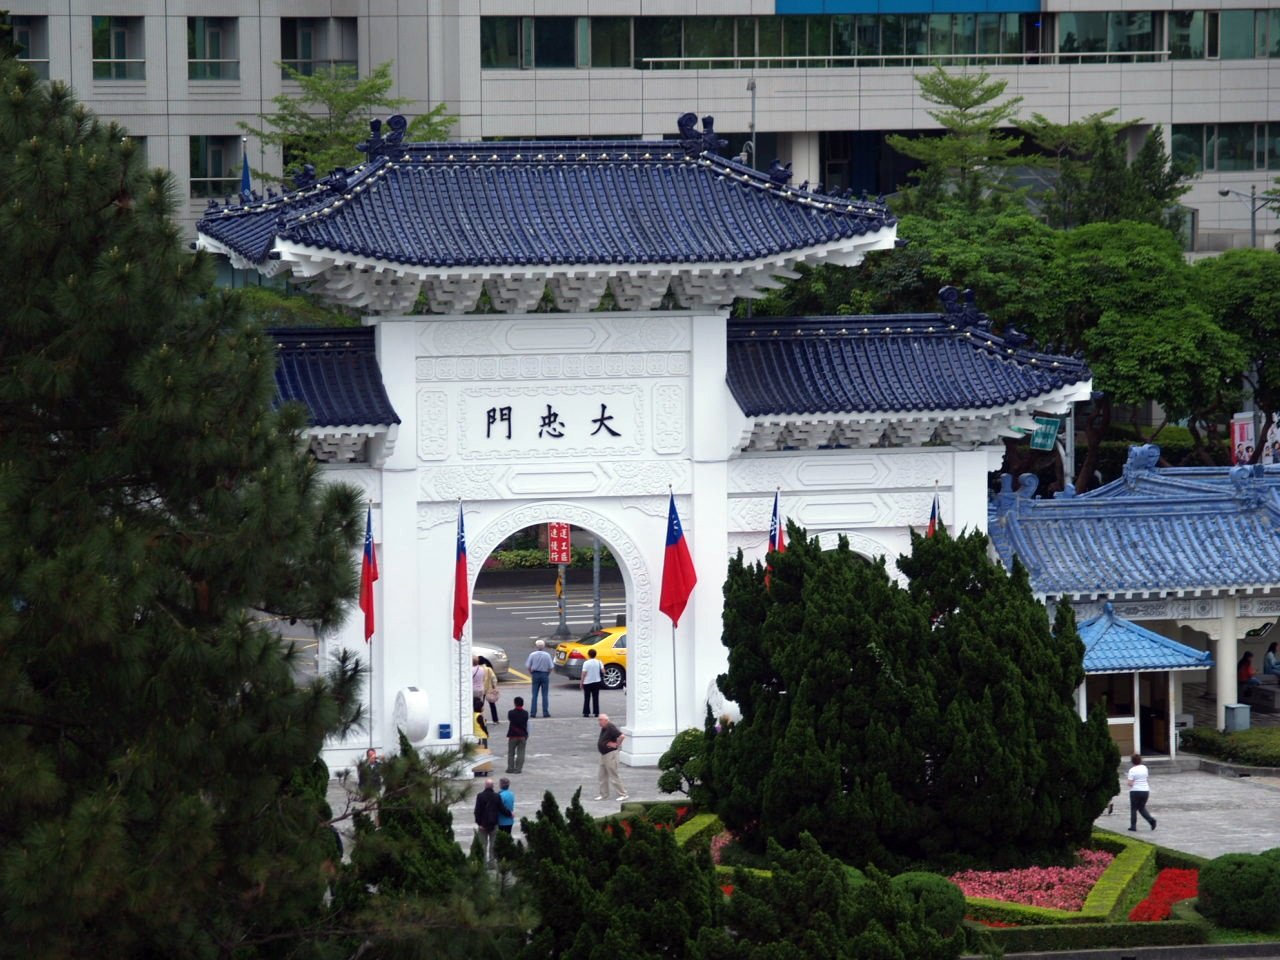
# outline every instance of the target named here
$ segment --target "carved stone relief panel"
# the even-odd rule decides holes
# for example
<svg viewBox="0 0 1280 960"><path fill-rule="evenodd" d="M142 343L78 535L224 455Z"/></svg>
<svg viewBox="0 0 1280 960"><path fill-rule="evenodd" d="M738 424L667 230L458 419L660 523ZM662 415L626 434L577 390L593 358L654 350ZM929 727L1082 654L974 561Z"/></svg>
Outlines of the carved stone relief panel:
<svg viewBox="0 0 1280 960"><path fill-rule="evenodd" d="M653 387L654 434L653 439L654 450L659 453L676 454L683 452L686 446L686 427L688 416L685 389L681 384L666 383Z"/></svg>
<svg viewBox="0 0 1280 960"><path fill-rule="evenodd" d="M448 457L447 439L448 435L447 395L444 391L420 389L417 397L418 455L421 460L440 460Z"/></svg>

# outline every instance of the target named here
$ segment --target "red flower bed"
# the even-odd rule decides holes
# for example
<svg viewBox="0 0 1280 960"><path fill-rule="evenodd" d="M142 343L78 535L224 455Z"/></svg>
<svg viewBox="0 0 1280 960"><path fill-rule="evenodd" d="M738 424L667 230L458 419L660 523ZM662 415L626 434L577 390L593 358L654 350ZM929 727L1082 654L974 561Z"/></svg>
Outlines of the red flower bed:
<svg viewBox="0 0 1280 960"><path fill-rule="evenodd" d="M733 884L723 884L720 888L726 897L732 896L734 892L735 888Z"/></svg>
<svg viewBox="0 0 1280 960"><path fill-rule="evenodd" d="M993 919L986 919L966 916L966 920L978 923L985 926L995 928L1013 928L1018 926L1018 924L1000 921Z"/></svg>
<svg viewBox="0 0 1280 960"><path fill-rule="evenodd" d="M1171 907L1175 902L1198 896L1198 870L1166 868L1161 870L1146 899L1133 908L1128 918L1131 921L1160 921L1168 919L1171 915Z"/></svg>
<svg viewBox="0 0 1280 960"><path fill-rule="evenodd" d="M1037 867L998 872L990 871L964 871L950 877L966 896L1020 903L1069 911L1080 911L1087 896L1114 858L1114 854L1099 850L1079 850L1078 855L1081 862L1073 867Z"/></svg>

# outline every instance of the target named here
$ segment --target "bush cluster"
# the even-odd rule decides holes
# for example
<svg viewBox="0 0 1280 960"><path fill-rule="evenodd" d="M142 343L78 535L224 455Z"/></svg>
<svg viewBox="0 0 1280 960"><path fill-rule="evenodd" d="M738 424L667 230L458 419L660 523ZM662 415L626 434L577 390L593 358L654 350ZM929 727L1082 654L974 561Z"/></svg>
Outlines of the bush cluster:
<svg viewBox="0 0 1280 960"><path fill-rule="evenodd" d="M1197 727L1182 731L1181 743L1184 750L1227 762L1260 767L1280 767L1280 728L1268 727L1257 727L1244 731L1225 733L1208 728Z"/></svg>
<svg viewBox="0 0 1280 960"><path fill-rule="evenodd" d="M1214 858L1200 870L1198 910L1202 915L1221 926L1237 929L1270 932L1280 931L1280 912L1276 909L1280 901L1280 847L1257 854L1233 853Z"/></svg>

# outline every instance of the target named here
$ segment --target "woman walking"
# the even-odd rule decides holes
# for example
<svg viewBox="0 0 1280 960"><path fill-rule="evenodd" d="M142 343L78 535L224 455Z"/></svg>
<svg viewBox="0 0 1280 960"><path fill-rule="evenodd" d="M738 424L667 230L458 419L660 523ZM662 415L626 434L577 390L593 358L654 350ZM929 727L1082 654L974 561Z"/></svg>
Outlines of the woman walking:
<svg viewBox="0 0 1280 960"><path fill-rule="evenodd" d="M1130 792L1130 806L1131 818L1130 831L1136 831L1137 818L1139 814L1151 825L1152 830L1156 829L1157 823L1156 819L1147 812L1146 805L1149 798L1149 772L1140 754L1134 753L1131 758L1131 766L1127 774L1127 782Z"/></svg>

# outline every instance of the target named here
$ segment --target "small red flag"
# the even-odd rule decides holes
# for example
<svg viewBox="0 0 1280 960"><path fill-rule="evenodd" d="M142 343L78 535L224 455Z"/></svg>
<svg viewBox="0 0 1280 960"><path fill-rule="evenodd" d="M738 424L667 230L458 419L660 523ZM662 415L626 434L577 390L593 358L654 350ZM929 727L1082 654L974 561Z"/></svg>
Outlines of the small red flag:
<svg viewBox="0 0 1280 960"><path fill-rule="evenodd" d="M669 501L669 515L659 609L668 616L676 627L686 607L688 600L697 581L697 577L672 495Z"/></svg>
<svg viewBox="0 0 1280 960"><path fill-rule="evenodd" d="M926 533L926 538L931 537L935 534L940 523L940 511L938 495L935 491L930 516Z"/></svg>
<svg viewBox="0 0 1280 960"><path fill-rule="evenodd" d="M462 505L460 501L458 513L453 615L453 639L460 640L465 625L469 617L469 602L466 547Z"/></svg>
<svg viewBox="0 0 1280 960"><path fill-rule="evenodd" d="M776 490L769 535L769 552L782 553L786 551L785 534L780 515L779 500L779 494ZM766 562L765 584L767 589L770 584L771 565Z"/></svg>
<svg viewBox="0 0 1280 960"><path fill-rule="evenodd" d="M364 634L366 642L369 642L375 630L375 610L373 585L379 578L376 554L372 534L371 507L367 507L366 530L361 571L361 582L359 606L364 613Z"/></svg>

